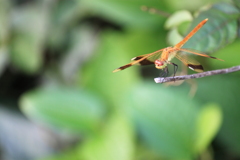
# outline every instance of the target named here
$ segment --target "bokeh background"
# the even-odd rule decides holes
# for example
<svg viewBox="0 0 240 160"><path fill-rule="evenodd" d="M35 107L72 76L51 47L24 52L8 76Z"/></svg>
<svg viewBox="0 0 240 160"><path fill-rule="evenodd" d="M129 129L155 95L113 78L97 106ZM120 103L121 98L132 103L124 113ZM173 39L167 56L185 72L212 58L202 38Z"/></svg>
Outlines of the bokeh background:
<svg viewBox="0 0 240 160"><path fill-rule="evenodd" d="M239 72L222 75L217 75L189 81L163 84L156 84L153 79L158 76L160 72L152 66L141 67L135 66L117 73L111 73L114 69L129 62L132 57L149 53L168 46L172 46L178 42L194 27L205 18L209 18L208 23L183 47L196 49L225 60L224 62L200 57L193 57L199 60L206 70L220 69L240 65L239 15L240 0L218 0L130 0L0 0L0 159L5 160L150 160L235 160L240 159L240 78ZM194 73L175 60L179 67L177 75ZM146 11L140 10L143 5L159 9L155 15L154 10ZM174 69L169 66L169 70Z"/></svg>

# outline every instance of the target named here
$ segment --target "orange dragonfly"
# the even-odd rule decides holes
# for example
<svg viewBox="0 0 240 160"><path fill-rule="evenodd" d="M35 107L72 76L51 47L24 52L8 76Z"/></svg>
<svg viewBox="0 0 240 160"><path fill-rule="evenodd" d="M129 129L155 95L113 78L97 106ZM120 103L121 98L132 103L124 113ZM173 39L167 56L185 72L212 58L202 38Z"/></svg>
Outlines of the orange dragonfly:
<svg viewBox="0 0 240 160"><path fill-rule="evenodd" d="M164 70L164 75L169 73L168 72L167 65L170 64L174 66L174 77L177 70L178 66L170 61L175 57L181 61L187 66L191 69L197 72L203 72L203 67L200 63L195 60L191 58L186 54L184 54L184 52L191 53L200 56L206 57L223 61L223 60L208 55L199 51L198 51L191 49L187 49L181 48L204 24L209 20L205 19L199 23L185 38L173 47L170 47L164 48L148 54L138 56L131 59L132 61L131 63L127 64L116 69L112 72L117 72L125 69L134 65L146 65L155 64L156 69L160 69Z"/></svg>

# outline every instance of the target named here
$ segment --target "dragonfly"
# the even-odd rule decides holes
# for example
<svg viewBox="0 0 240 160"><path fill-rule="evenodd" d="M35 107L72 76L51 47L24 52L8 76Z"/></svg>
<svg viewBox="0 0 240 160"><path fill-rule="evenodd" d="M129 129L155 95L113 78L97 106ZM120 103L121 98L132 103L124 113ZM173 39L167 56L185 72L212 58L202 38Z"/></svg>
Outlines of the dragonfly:
<svg viewBox="0 0 240 160"><path fill-rule="evenodd" d="M199 56L215 59L222 61L224 60L220 59L210 56L200 51L199 51L192 49L182 48L182 47L198 30L202 28L204 24L208 21L208 17L199 23L187 36L173 47L167 47L148 54L142 55L132 58L132 62L113 70L113 72L117 72L125 69L130 67L134 65L146 65L155 64L156 68L164 71L162 77L164 74L164 76L168 74L168 70L167 65L169 64L174 66L174 77L178 68L177 64L171 62L171 60L175 57L185 64L187 66L192 70L198 72L203 72L204 70L203 66L197 61L192 58L187 54L185 53L190 53Z"/></svg>

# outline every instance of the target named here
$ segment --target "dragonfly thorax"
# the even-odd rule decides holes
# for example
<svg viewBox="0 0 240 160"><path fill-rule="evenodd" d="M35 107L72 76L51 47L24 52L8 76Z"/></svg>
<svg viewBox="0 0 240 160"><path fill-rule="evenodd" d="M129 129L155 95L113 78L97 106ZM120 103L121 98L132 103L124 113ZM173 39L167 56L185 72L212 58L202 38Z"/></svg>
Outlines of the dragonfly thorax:
<svg viewBox="0 0 240 160"><path fill-rule="evenodd" d="M174 48L170 46L171 47L166 47L163 51L163 52L167 52L172 50Z"/></svg>
<svg viewBox="0 0 240 160"><path fill-rule="evenodd" d="M155 67L158 69L162 69L166 67L167 65L168 64L164 61L159 60L155 60L154 64L155 62Z"/></svg>

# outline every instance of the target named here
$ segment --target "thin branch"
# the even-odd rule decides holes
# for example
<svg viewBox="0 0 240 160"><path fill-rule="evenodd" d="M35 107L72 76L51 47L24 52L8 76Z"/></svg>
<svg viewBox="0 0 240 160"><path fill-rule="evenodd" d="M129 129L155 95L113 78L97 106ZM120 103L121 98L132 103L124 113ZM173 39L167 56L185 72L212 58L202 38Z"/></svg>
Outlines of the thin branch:
<svg viewBox="0 0 240 160"><path fill-rule="evenodd" d="M173 81L175 81L189 79L200 78L204 77L209 76L220 74L225 74L233 72L240 71L240 65L238 66L236 66L229 68L216 70L204 72L190 75L177 76L173 77L158 77L154 79L156 83L163 83Z"/></svg>
<svg viewBox="0 0 240 160"><path fill-rule="evenodd" d="M164 17L169 17L171 14L160 10L152 7L142 6L141 5L141 10L144 11L146 11L152 14L156 14L160 15Z"/></svg>

